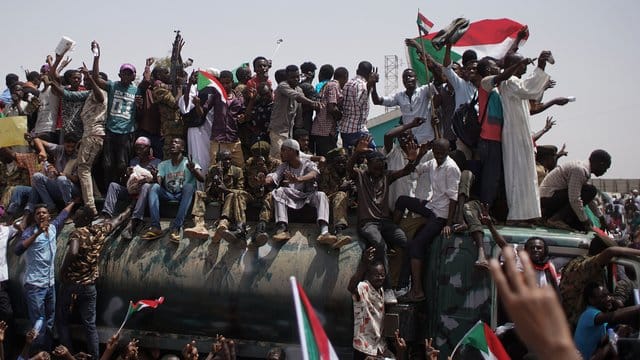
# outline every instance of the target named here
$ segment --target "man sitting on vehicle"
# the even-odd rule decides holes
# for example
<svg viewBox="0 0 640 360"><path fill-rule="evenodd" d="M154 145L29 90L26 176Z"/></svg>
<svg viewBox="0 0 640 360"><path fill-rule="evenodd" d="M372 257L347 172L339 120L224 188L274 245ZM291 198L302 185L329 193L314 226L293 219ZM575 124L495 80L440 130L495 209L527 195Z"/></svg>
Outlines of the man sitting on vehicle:
<svg viewBox="0 0 640 360"><path fill-rule="evenodd" d="M282 142L280 154L283 162L274 172L267 175L265 179L265 185L275 184L281 186L272 192L276 221L276 232L272 239L276 241L288 241L291 236L288 230L288 208L300 209L306 204L310 204L317 209L317 220L320 230L318 241L322 243L332 243L336 240L335 236L330 234L328 226L329 214L329 206L328 199L325 193L317 190L317 179L319 172L317 166L313 161L300 158L300 146L296 140L287 139Z"/></svg>
<svg viewBox="0 0 640 360"><path fill-rule="evenodd" d="M597 194L597 190L594 186L587 183L592 173L598 177L603 175L611 165L611 156L605 150L596 150L591 153L588 162L577 161L565 163L558 166L547 175L540 186L540 202L542 210L542 217L548 220L551 225L563 228L569 227L578 230L590 231L593 225L583 208L587 203L597 216L603 219L601 212L592 202ZM602 224L606 223L601 219Z"/></svg>
<svg viewBox="0 0 640 360"><path fill-rule="evenodd" d="M142 237L143 240L153 240L161 237L163 233L160 227L160 200L172 200L179 201L179 207L175 218L172 223L170 230L170 242L179 243L181 238L181 230L185 216L192 202L195 191L195 185L196 181L204 182L205 179L201 172L201 166L184 157L184 140L177 138L173 138L169 150L170 158L161 162L158 167L157 183L153 184L149 191L148 202L151 218L151 227Z"/></svg>
<svg viewBox="0 0 640 360"><path fill-rule="evenodd" d="M358 189L358 232L366 244L376 249L376 258L383 262L387 275L389 271L387 253L387 245L392 245L403 250L402 263L397 288L401 289L408 286L410 273L406 234L392 221L389 206L390 185L395 181L410 174L415 169L419 156L416 143L410 145L407 155L408 161L404 168L394 171L385 170L385 157L382 153L370 150L371 136L366 136L359 140L347 165L347 170L351 179L355 181ZM385 303L392 304L397 302L396 296L392 288L388 274L384 282L384 295ZM363 170L354 166L365 155L367 160L367 169Z"/></svg>

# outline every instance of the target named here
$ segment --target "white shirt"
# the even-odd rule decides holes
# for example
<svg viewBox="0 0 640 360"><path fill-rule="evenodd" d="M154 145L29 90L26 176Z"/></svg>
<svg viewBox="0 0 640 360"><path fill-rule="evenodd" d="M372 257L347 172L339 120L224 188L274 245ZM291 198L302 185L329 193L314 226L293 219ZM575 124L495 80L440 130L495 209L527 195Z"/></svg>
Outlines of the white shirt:
<svg viewBox="0 0 640 360"><path fill-rule="evenodd" d="M407 124L412 122L414 118L419 117L427 120L419 127L411 129L419 144L423 144L434 139L435 135L431 122L431 98L436 90L432 83L416 88L410 99L405 91L400 91L390 96L382 96L382 105L389 107L395 106L399 106L402 114L402 123Z"/></svg>
<svg viewBox="0 0 640 360"><path fill-rule="evenodd" d="M39 96L40 104L35 125L34 132L38 134L55 131L58 113L59 103L59 97L52 93L51 86L49 86L46 90L42 91Z"/></svg>
<svg viewBox="0 0 640 360"><path fill-rule="evenodd" d="M423 174L428 173L431 184L431 197L427 203L426 207L432 211L437 217L447 219L449 215L449 208L450 200L457 201L458 195L458 189L461 173L457 165L448 155L442 165L438 166L436 159L429 160L425 163L417 165L415 171L419 174Z"/></svg>
<svg viewBox="0 0 640 360"><path fill-rule="evenodd" d="M9 279L8 273L7 258L7 245L9 240L16 234L17 230L12 226L0 225L0 282L5 281Z"/></svg>
<svg viewBox="0 0 640 360"><path fill-rule="evenodd" d="M476 87L469 81L466 81L459 77L452 68L450 64L449 66L443 69L444 74L455 91L455 109L457 110L460 105L470 102L473 98L477 91Z"/></svg>

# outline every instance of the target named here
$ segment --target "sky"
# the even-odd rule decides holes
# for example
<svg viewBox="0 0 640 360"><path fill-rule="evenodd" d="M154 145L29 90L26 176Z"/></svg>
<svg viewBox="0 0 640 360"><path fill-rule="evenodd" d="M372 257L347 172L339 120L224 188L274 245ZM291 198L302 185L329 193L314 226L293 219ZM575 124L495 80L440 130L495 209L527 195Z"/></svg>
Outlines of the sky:
<svg viewBox="0 0 640 360"><path fill-rule="evenodd" d="M537 143L561 146L565 142L570 155L562 161L586 160L593 149L603 148L611 153L614 162L604 178L640 178L640 167L632 146L640 129L640 122L633 117L638 77L634 60L640 53L640 42L633 36L640 33L640 1L631 0L599 1L590 0L576 1L541 0L533 2L507 0L401 1L326 0L321 2L276 0L264 1L141 1L72 1L56 2L36 0L27 2L13 2L2 10L5 36L0 64L0 72L23 74L23 69L37 70L64 34L77 42L70 67L92 62L90 43L94 39L102 45L101 69L115 79L120 63L132 62L141 74L146 57L169 56L175 30L180 29L186 42L182 58L194 58L194 67L214 67L220 69L231 69L260 55L273 59L273 70L310 60L319 66L326 63L347 68L353 76L359 60L368 60L378 67L381 74L380 92L384 90L384 55L398 55L406 67L407 61L402 39L417 36L415 20L418 9L435 24L434 31L444 27L457 17L465 17L472 21L490 18L509 18L529 26L530 38L520 51L525 56L536 57L541 50L552 50L556 63L547 67L547 71L558 85L545 93L545 99L561 96L575 96L578 100L563 107L554 107L530 120L533 131L543 128L546 116L553 116L558 124ZM371 116L384 112L384 108L372 105ZM284 40L274 56L277 39Z"/></svg>

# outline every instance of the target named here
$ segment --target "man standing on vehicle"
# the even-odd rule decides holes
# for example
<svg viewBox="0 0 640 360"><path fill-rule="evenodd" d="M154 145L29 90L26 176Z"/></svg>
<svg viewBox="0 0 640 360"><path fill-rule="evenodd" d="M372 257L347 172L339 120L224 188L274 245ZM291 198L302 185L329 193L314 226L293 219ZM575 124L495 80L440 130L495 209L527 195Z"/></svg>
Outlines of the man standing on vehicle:
<svg viewBox="0 0 640 360"><path fill-rule="evenodd" d="M97 296L95 283L99 275L98 268L98 262L101 251L107 237L113 229L117 228L131 214L131 207L114 219L93 225L91 223L93 216L90 208L85 208L84 211L78 211L74 219L75 229L69 236L67 251L61 269L62 282L59 289L58 305L57 328L61 344L72 350L72 343L69 328L69 323L72 308L77 307L81 317L81 321L86 331L88 352L92 359L98 359L99 347L99 341L95 323L96 313L96 300Z"/></svg>

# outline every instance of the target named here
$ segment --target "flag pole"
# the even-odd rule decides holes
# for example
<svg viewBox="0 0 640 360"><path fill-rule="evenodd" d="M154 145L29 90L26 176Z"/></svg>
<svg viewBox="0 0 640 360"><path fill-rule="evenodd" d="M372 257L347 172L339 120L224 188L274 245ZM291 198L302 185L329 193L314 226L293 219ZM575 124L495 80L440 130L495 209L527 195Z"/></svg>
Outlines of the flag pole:
<svg viewBox="0 0 640 360"><path fill-rule="evenodd" d="M304 326L302 310L302 306L300 301L300 297L297 285L297 281L295 277L291 275L290 280L294 301L299 334L301 343L302 353L303 360L309 360L308 347L307 348L306 336L304 330Z"/></svg>
<svg viewBox="0 0 640 360"><path fill-rule="evenodd" d="M420 49L423 55L422 60L423 58L423 63L425 68L426 85L430 82L429 70L427 64L426 53L425 49L424 44L422 29L419 24L417 24L419 37ZM431 125L434 131L435 138L441 138L442 136L439 125L434 125L433 121L435 114L435 107L433 104L433 96L430 97L431 107ZM418 14L420 14L420 10L418 7ZM428 34L424 34L425 37Z"/></svg>
<svg viewBox="0 0 640 360"><path fill-rule="evenodd" d="M420 49L423 54L423 63L425 67L426 84L430 81L429 71L427 66L426 53L424 46L424 44L422 30L419 24L417 24L418 29L419 39L421 49ZM420 10L418 7L418 14L420 14ZM424 34L425 37L428 34Z"/></svg>
<svg viewBox="0 0 640 360"><path fill-rule="evenodd" d="M123 321L120 327L116 333L117 336L121 331L126 323L128 319L130 314L130 310L132 306L132 302L130 300L129 308L128 306L127 312Z"/></svg>

